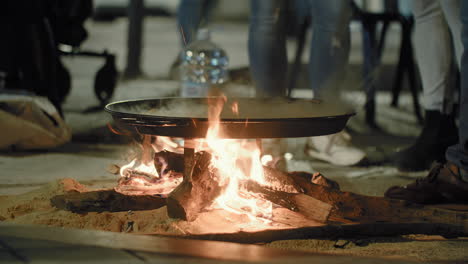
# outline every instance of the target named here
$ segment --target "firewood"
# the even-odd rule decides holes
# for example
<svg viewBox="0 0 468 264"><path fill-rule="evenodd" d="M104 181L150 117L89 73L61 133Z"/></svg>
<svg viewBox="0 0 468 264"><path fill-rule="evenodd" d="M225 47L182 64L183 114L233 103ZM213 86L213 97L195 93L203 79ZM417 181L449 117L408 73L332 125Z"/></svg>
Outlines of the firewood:
<svg viewBox="0 0 468 264"><path fill-rule="evenodd" d="M290 193L298 193L302 191L302 190L301 186L296 183L287 173L274 168L263 166L265 180L269 183L270 187L271 187L277 190Z"/></svg>
<svg viewBox="0 0 468 264"><path fill-rule="evenodd" d="M295 194L291 196L296 205L297 211L307 218L322 223L326 223L328 220L331 213L332 205L319 200L307 195L303 194Z"/></svg>
<svg viewBox="0 0 468 264"><path fill-rule="evenodd" d="M160 208L166 204L166 198L158 195L126 195L113 190L102 190L98 191L82 192L83 193L75 192L55 196L51 198L51 204L60 209L71 211L76 213L95 212L102 212L107 211L112 212L127 211L148 210Z"/></svg>
<svg viewBox="0 0 468 264"><path fill-rule="evenodd" d="M410 222L423 222L441 223L466 226L468 221L468 212L455 211L414 204L398 200L388 199L383 197L367 196L349 192L345 192L332 188L315 184L310 181L311 175L303 172L293 172L288 174L293 180L303 188L304 194L308 195L333 206L330 216L331 220L348 223L351 222L368 223L375 222L391 222L395 223Z"/></svg>
<svg viewBox="0 0 468 264"><path fill-rule="evenodd" d="M337 182L327 178L322 175L321 173L317 172L311 175L311 179L310 181L315 184L327 187L338 190L340 190L340 187L338 183ZM306 177L308 178L308 174Z"/></svg>
<svg viewBox="0 0 468 264"><path fill-rule="evenodd" d="M199 213L211 205L215 198L219 196L222 190L222 186L215 180L216 175L216 171L210 169L209 167L211 159L211 155L207 152L197 152L195 155L194 165L192 170L191 177L184 178L184 181L168 196L167 203L167 209L169 217L191 221L195 220Z"/></svg>
<svg viewBox="0 0 468 264"><path fill-rule="evenodd" d="M279 240L304 239L327 239L331 240L338 239L352 239L361 238L417 234L432 235L439 235L448 238L464 237L468 236L468 230L462 226L439 223L386 223L377 222L373 223L364 223L337 225L325 225L296 228L263 230L259 231L247 232L242 231L234 233L225 233L195 234L183 236L183 238L202 240L207 240L231 242L242 243L267 243Z"/></svg>
<svg viewBox="0 0 468 264"><path fill-rule="evenodd" d="M184 165L184 158L183 154L179 153L172 152L164 150L165 151L158 152L154 154L154 161L155 167L159 175L164 175L172 171L175 172L183 173Z"/></svg>
<svg viewBox="0 0 468 264"><path fill-rule="evenodd" d="M299 213L308 219L323 223L327 222L329 216L332 208L330 204L324 202L307 195L299 193L289 193L270 189L259 184L253 181L248 181L243 184L244 188L249 191L255 193L259 195L263 198L283 207L288 209Z"/></svg>
<svg viewBox="0 0 468 264"><path fill-rule="evenodd" d="M153 175L136 171L129 171L128 176L122 177L118 180L118 186L114 188L118 192L128 195L155 195L160 194L164 195L169 193L173 189L179 185L183 178L182 173L171 171L166 173L160 177L156 177Z"/></svg>

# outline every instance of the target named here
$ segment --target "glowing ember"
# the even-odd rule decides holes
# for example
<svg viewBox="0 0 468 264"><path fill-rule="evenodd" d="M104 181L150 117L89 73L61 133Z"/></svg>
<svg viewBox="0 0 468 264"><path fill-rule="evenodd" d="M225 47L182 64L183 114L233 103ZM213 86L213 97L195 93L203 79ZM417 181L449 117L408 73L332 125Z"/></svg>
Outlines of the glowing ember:
<svg viewBox="0 0 468 264"><path fill-rule="evenodd" d="M135 194L167 194L180 184L182 176L171 173L171 172L165 174L167 165L163 159L159 159L155 161L155 153L167 150L177 153L183 150L179 145L167 137L158 137L146 135L143 139L138 157L134 158L130 163L121 167L120 172L121 179L119 181L119 186L115 189L121 192ZM161 167L159 173L156 167L157 162L161 164Z"/></svg>

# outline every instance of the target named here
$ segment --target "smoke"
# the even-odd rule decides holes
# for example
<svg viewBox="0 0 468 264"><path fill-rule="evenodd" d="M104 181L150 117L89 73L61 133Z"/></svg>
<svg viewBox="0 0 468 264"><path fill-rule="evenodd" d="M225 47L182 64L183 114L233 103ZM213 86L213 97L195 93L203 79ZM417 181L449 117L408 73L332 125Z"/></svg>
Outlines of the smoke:
<svg viewBox="0 0 468 264"><path fill-rule="evenodd" d="M255 119L309 118L335 116L344 115L354 113L353 107L343 101L336 98L330 98L326 100L273 98L234 98L228 98L221 114L221 119L247 119L251 121ZM125 113L158 116L172 118L208 118L208 106L206 98L165 98L159 99L130 102L125 103L121 105L114 105L113 110ZM237 104L238 113L233 113L232 109L234 104Z"/></svg>

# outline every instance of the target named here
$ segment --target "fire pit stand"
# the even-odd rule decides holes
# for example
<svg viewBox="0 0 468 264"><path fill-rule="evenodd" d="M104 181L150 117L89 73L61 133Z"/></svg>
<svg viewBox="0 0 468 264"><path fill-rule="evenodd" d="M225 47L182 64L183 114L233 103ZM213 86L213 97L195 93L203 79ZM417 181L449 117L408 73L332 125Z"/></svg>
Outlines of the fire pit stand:
<svg viewBox="0 0 468 264"><path fill-rule="evenodd" d="M338 105L330 105L317 100L307 99L287 99L241 98L228 98L225 105L229 106L235 103L239 110L239 115L221 113L220 125L225 133L221 137L234 139L281 138L319 136L336 133L344 128L349 118L355 114L352 109ZM117 128L127 133L186 138L205 138L209 124L207 109L207 98L162 98L158 99L135 100L115 102L107 105L104 109L111 114ZM185 110L178 110L178 105Z"/></svg>
<svg viewBox="0 0 468 264"><path fill-rule="evenodd" d="M158 171L164 167L155 163L161 159L171 160L172 164L165 164L164 171L173 176L168 182L177 186L168 196L153 195L159 193L169 193L164 191L148 192L141 192L137 194L118 192L115 188L109 191L74 192L56 196L51 199L52 204L59 208L79 213L111 211L126 212L130 210L142 210L141 215L164 212L164 217L176 218L187 221L168 221L169 225L173 225L184 233L182 237L192 236L201 239L215 239L251 243L292 238L328 238L364 235L368 236L414 234L441 235L447 237L468 236L468 212L457 209L438 208L407 203L402 201L357 194L340 190L338 184L327 179L318 173L314 174L303 172L286 172L264 166L264 174L267 184L261 184L250 179L243 179L239 186L248 192L246 197L250 198L250 194L258 195L266 201L277 205L267 219L272 221L271 225L255 226L251 229L246 229L242 226L236 226L231 223L250 223L253 218L223 210L211 210L214 199L218 197L224 187L213 180L218 176L216 168L208 169L211 164L211 154L205 151L199 151L199 138L205 137L208 124L207 117L188 117L193 111L189 111L182 117L158 115L150 110L158 109L167 103L162 98L148 101L122 102L107 105L107 111L111 112L118 129L131 133L183 137L185 141L184 153L167 151L161 151L154 154L155 167ZM302 136L315 136L338 132L343 128L351 114L334 115L303 117L283 116L277 118L261 116L253 116L250 120L244 115L236 119L221 118L221 126L231 133L224 138L253 138L261 147L261 139ZM184 100L175 100L176 103L188 103ZM310 101L311 107L318 102ZM280 115L277 110L271 110L276 114ZM250 99L242 101L244 105ZM163 209L147 212L154 209Z"/></svg>
<svg viewBox="0 0 468 264"><path fill-rule="evenodd" d="M186 138L184 141L184 154L183 152L184 158L184 167L183 180L185 180L192 181L191 177L193 169L194 164L195 152L195 141L197 140L190 138Z"/></svg>
<svg viewBox="0 0 468 264"><path fill-rule="evenodd" d="M240 111L238 116L227 115L223 117L223 112L221 116L220 125L225 133L221 135L226 138L239 139L244 138L256 139L258 145L261 150L261 138L284 138L318 136L336 133L342 130L350 117L356 114L351 109L340 106L330 105L314 99L282 99L260 98L228 98L224 105L228 106L235 103ZM112 115L116 127L126 133L143 134L184 138L184 162L186 166L184 173L184 177L189 179L193 164L195 142L197 138L205 138L209 124L207 113L201 115L198 110L207 108L207 99L212 100L216 97L207 98L167 98L121 101L108 104L104 109ZM186 111L180 111L178 107L186 107Z"/></svg>

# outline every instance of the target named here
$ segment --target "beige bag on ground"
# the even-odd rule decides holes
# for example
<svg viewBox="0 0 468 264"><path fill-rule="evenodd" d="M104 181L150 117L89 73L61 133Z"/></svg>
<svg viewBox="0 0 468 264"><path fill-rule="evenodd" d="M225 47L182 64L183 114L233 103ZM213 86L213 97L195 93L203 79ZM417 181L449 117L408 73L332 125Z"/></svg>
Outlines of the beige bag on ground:
<svg viewBox="0 0 468 264"><path fill-rule="evenodd" d="M54 147L61 145L67 142L71 139L71 130L60 116L56 109L46 98L37 96L13 95L5 94L0 96L0 149L42 149Z"/></svg>

